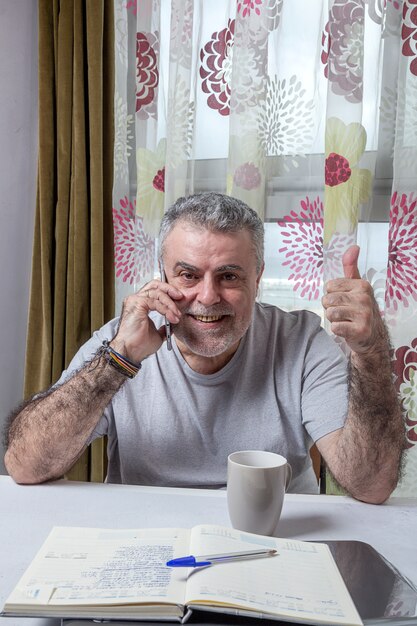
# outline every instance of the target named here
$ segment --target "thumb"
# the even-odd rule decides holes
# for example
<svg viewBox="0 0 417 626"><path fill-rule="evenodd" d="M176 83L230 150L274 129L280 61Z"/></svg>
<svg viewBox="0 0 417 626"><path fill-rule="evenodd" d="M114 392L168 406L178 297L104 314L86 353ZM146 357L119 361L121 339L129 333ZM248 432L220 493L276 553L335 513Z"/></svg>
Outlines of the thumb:
<svg viewBox="0 0 417 626"><path fill-rule="evenodd" d="M358 268L358 260L360 249L358 245L351 245L345 252L342 258L342 263L343 267L344 277L350 279L360 279L361 277Z"/></svg>

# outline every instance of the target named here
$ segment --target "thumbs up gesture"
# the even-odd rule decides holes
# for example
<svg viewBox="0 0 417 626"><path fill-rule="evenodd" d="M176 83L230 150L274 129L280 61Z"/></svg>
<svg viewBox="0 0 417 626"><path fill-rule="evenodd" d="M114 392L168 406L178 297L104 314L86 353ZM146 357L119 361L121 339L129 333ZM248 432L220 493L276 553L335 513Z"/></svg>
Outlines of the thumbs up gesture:
<svg viewBox="0 0 417 626"><path fill-rule="evenodd" d="M331 325L331 331L336 335L344 338L352 351L362 354L378 350L382 340L386 347L386 332L370 283L361 279L358 267L359 248L356 244L347 249L343 256L342 260L344 277L328 281L325 287L327 293L322 297L322 302L326 316Z"/></svg>

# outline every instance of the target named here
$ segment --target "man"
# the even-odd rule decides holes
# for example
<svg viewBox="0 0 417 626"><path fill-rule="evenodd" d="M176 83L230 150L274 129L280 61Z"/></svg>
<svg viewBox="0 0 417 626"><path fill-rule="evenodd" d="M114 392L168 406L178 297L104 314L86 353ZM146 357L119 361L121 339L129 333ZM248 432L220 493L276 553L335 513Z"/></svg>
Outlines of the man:
<svg viewBox="0 0 417 626"><path fill-rule="evenodd" d="M108 434L109 482L211 487L225 486L227 454L237 449L267 449L286 455L293 469L292 491L317 491L308 452L313 440L338 482L356 498L376 504L385 501L397 484L404 441L404 425L392 381L387 335L369 284L361 280L357 269L358 247L349 248L343 259L345 277L328 283L323 303L334 334L345 338L351 349L349 372L344 354L322 328L316 315L303 311L289 313L255 302L263 267L263 225L258 216L241 201L211 192L179 199L163 217L160 234L160 256L168 282L153 280L125 300L121 317L104 326L84 345L54 388L30 401L17 415L11 425L5 461L9 473L17 482L34 483L62 477L93 438ZM173 327L173 351L166 349L164 315Z"/></svg>

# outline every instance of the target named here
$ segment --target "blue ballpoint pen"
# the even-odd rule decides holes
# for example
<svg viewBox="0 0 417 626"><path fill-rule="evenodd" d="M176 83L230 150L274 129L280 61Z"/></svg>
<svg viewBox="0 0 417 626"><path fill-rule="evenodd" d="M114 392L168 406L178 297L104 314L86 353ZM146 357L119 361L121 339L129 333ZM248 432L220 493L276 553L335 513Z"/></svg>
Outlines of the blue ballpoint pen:
<svg viewBox="0 0 417 626"><path fill-rule="evenodd" d="M170 567L199 567L212 565L217 563L248 559L259 557L263 557L276 555L277 551L274 549L259 549L248 551L220 554L207 555L203 556L195 556L191 555L173 559L167 562L166 565Z"/></svg>

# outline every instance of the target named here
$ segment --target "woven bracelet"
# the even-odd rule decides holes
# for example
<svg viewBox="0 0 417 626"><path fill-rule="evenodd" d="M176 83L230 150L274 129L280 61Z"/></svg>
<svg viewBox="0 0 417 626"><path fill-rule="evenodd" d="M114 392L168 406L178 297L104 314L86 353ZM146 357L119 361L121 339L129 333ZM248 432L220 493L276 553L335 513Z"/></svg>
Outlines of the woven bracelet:
<svg viewBox="0 0 417 626"><path fill-rule="evenodd" d="M118 371L129 378L134 378L138 372L142 368L141 363L136 364L131 361L126 357L117 352L110 346L108 341L104 340L102 346L99 351L100 355L104 356L107 362Z"/></svg>

